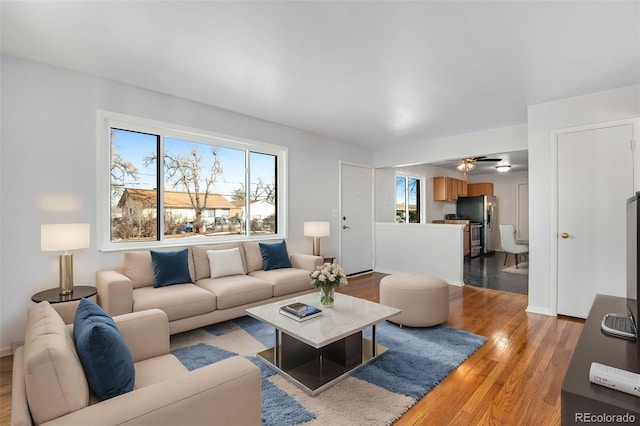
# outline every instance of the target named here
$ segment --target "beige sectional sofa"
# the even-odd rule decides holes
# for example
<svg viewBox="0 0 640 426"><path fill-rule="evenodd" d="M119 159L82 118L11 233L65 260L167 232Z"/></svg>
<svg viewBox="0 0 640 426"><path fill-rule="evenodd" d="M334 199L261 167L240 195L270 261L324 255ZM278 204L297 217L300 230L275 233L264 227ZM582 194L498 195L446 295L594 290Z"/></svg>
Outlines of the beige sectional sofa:
<svg viewBox="0 0 640 426"><path fill-rule="evenodd" d="M158 309L121 315L113 318L132 355L135 371L135 384L132 391L101 401L90 391L85 374L74 344L72 325L67 325L48 302L42 302L28 310L25 343L15 351L13 360L11 426L35 425L200 425L209 424L232 425L259 425L261 421L261 376L258 368L245 358L236 356L189 372L169 351L169 324L166 313Z"/></svg>
<svg viewBox="0 0 640 426"><path fill-rule="evenodd" d="M254 241L190 246L188 250L189 273L193 283L179 284L157 288L153 287L154 273L150 250L125 252L123 266L117 270L99 271L96 275L96 285L98 289L98 303L112 316L155 308L167 313L171 335L176 333L243 316L247 308L308 293L314 291L308 274L323 263L323 258L306 254L290 254L291 268L265 270L259 243ZM208 250L227 250L238 248L242 263L242 273L212 278Z"/></svg>

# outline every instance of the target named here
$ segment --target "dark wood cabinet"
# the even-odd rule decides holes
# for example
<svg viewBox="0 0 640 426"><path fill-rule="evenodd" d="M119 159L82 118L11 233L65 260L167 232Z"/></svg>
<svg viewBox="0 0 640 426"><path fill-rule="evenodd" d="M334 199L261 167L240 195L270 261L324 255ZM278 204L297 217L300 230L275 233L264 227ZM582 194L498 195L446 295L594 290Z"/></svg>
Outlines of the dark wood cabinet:
<svg viewBox="0 0 640 426"><path fill-rule="evenodd" d="M561 416L563 425L576 425L588 423L584 421L585 416L610 415L608 416L627 415L635 416L634 424L640 420L640 398L590 382L589 375L591 363L595 362L640 374L638 343L631 341L606 335L600 331L600 324L605 314L610 313L626 314L626 299L612 296L596 295L595 299L564 378L561 390Z"/></svg>

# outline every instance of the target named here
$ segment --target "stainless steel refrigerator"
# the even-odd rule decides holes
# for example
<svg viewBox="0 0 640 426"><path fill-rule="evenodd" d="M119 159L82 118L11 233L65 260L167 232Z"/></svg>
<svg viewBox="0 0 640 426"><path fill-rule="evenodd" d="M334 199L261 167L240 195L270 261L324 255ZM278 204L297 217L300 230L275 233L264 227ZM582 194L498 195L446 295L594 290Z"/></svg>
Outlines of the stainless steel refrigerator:
<svg viewBox="0 0 640 426"><path fill-rule="evenodd" d="M471 223L478 223L482 225L482 254L493 253L499 245L498 224L497 216L498 210L497 198L494 196L486 196L459 197L457 200L457 207L456 212L459 217L470 220Z"/></svg>

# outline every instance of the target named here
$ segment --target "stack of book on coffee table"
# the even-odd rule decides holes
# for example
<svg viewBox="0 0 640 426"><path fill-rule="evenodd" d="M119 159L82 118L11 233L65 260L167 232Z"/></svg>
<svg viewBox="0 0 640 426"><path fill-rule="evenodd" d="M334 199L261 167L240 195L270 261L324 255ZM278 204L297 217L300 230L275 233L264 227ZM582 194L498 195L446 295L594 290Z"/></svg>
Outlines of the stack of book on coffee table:
<svg viewBox="0 0 640 426"><path fill-rule="evenodd" d="M281 306L279 310L280 313L288 317L298 321L303 321L314 318L322 314L322 310L316 307L299 302L293 303Z"/></svg>

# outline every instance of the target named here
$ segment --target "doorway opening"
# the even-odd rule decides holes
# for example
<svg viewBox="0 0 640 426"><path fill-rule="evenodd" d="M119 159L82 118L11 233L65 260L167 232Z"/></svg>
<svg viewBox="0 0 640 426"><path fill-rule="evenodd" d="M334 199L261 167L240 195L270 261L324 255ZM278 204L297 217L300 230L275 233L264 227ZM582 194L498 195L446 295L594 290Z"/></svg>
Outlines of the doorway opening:
<svg viewBox="0 0 640 426"><path fill-rule="evenodd" d="M505 265L505 252L493 252L493 253L472 258L465 257L464 262L464 270L463 275L465 284L476 287L493 289L513 293L528 295L528 262L519 262L518 267L521 271L516 273L503 271L507 268L511 270L515 269L515 262L513 256L509 256Z"/></svg>

